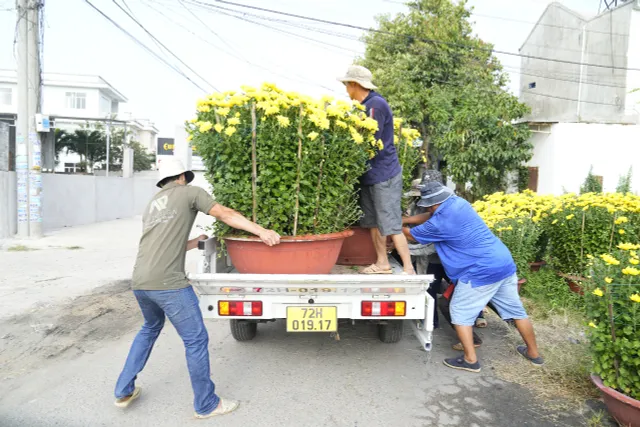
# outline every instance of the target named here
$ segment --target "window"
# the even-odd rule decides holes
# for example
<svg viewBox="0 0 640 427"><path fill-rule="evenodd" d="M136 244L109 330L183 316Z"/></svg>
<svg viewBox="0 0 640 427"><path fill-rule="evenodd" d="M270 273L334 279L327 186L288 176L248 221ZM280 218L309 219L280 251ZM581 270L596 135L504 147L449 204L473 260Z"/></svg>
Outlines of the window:
<svg viewBox="0 0 640 427"><path fill-rule="evenodd" d="M10 88L0 88L0 105L12 105L12 89Z"/></svg>
<svg viewBox="0 0 640 427"><path fill-rule="evenodd" d="M532 190L530 191L537 192L538 190L538 177L539 171L538 167L528 167L528 182L527 189Z"/></svg>
<svg viewBox="0 0 640 427"><path fill-rule="evenodd" d="M66 108L73 109L86 109L86 93L76 92L66 92Z"/></svg>
<svg viewBox="0 0 640 427"><path fill-rule="evenodd" d="M65 163L64 166L64 172L67 173L76 173L77 165L77 163Z"/></svg>

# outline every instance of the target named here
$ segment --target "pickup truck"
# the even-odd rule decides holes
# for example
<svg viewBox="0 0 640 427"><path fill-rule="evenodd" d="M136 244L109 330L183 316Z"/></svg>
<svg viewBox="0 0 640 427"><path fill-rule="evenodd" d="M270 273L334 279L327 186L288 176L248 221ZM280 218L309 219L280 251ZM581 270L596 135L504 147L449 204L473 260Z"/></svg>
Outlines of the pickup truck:
<svg viewBox="0 0 640 427"><path fill-rule="evenodd" d="M248 341L254 339L259 324L283 320L288 332L317 332L338 334L339 321L372 322L378 325L378 337L383 343L394 343L400 341L404 334L405 327L410 327L424 350L431 351L435 300L427 293L432 277L422 274L413 276L397 274L387 275L362 275L350 267L336 266L330 275L276 275L236 274L228 257L219 255L220 244L214 237L198 243L201 254L196 273L189 274L189 278L200 299L200 307L204 317L210 319L228 319L232 335L237 341ZM433 249L415 246L411 252L423 258L426 254L433 253ZM400 265L390 256L393 268L398 273L402 271ZM419 265L418 272L426 270Z"/></svg>

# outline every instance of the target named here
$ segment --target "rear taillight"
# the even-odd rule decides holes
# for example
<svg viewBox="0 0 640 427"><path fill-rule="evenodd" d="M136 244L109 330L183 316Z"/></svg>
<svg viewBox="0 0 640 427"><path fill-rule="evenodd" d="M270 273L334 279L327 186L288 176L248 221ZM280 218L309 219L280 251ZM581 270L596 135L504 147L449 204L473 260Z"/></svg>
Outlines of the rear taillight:
<svg viewBox="0 0 640 427"><path fill-rule="evenodd" d="M218 314L221 316L262 316L262 301L218 301Z"/></svg>
<svg viewBox="0 0 640 427"><path fill-rule="evenodd" d="M363 301L361 305L361 316L372 316L374 317L379 316L406 316L406 303L403 301L389 301L383 302Z"/></svg>

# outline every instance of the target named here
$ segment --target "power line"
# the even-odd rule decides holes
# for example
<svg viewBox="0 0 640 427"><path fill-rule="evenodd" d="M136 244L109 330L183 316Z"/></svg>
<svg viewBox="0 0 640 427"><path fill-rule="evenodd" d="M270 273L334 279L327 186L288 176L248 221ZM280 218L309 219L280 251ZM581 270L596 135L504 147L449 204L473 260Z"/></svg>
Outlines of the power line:
<svg viewBox="0 0 640 427"><path fill-rule="evenodd" d="M158 60L173 70L181 76L187 80L203 92L208 92L195 82L179 69L173 65L168 62L151 49L122 27L116 22L103 12L94 5L88 0L84 1L95 10L102 16L130 38L137 44Z"/></svg>
<svg viewBox="0 0 640 427"><path fill-rule="evenodd" d="M557 99L569 101L583 103L609 106L620 107L620 105L618 104L598 102L596 101L592 101L573 99L575 98L562 97L554 95L539 93L532 92L528 91L523 91L522 94L529 94L531 95L545 97Z"/></svg>
<svg viewBox="0 0 640 427"><path fill-rule="evenodd" d="M510 69L505 71L512 74L525 75L544 78L552 80L561 81L572 83L579 83L596 86L609 87L624 89L626 87L620 85L605 83L607 82L598 83L584 79L582 81L575 79L565 78L561 78L557 76L546 74L538 74L530 72L522 71L513 67L503 66ZM264 24L259 23L233 14L221 12L216 12L230 16L271 29L275 31L284 31L277 28ZM559 73L564 75L578 77L578 74L566 73ZM232 11L233 9L213 6L217 9L222 9ZM248 15L255 16L259 18L263 18L267 19L269 18L258 15L246 14ZM317 29L305 27L307 30L314 31ZM286 23L291 21L284 21L278 20L278 22ZM298 35L295 33L286 32L290 34ZM351 51L355 53L361 53L356 51ZM336 35L337 37L341 37L341 35ZM243 13L237 11L235 13Z"/></svg>
<svg viewBox="0 0 640 427"><path fill-rule="evenodd" d="M145 3L145 5L161 15L170 22L179 27L216 49L232 57L253 67L258 68L279 76L289 79L296 80L302 83L315 85L329 91L336 92L336 91L332 89L298 75L297 76L298 78L282 74L259 64L254 63L250 61L243 56L236 54L232 51L228 51L214 44L185 26L177 22L162 12L151 5ZM207 25L203 22L200 22L205 26ZM236 49L230 46L234 51Z"/></svg>
<svg viewBox="0 0 640 427"><path fill-rule="evenodd" d="M628 71L640 71L640 68L632 68L604 65L543 57L499 50L490 48L486 48L475 46L467 46L455 43L420 37L416 37L406 34L397 33L389 31L368 28L352 24L339 22L317 18L286 12L255 6L237 3L225 0L214 0L215 2L229 5L244 8L275 14L331 25L371 32L398 37L404 37L410 40L419 40L428 43L438 44L472 50L479 50L491 53L520 57L523 58L585 66L610 69L618 69ZM197 0L192 1L207 7L216 7L215 5Z"/></svg>
<svg viewBox="0 0 640 427"><path fill-rule="evenodd" d="M164 49L181 63L196 76L201 80L207 84L216 91L219 92L219 90L212 84L199 74L179 57L168 48L150 32L134 17L115 0L112 0L114 4L128 16L132 20L146 33L154 40L161 45Z"/></svg>

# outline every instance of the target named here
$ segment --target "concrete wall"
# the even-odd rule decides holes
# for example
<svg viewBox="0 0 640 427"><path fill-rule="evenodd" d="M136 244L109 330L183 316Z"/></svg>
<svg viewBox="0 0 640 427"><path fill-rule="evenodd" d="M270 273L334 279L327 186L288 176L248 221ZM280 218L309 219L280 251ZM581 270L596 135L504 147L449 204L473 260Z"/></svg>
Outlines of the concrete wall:
<svg viewBox="0 0 640 427"><path fill-rule="evenodd" d="M115 177L102 177L78 175L43 174L43 227L45 232L65 227L92 223L129 217L141 214L151 197L156 193L155 178L147 177L139 177L127 179Z"/></svg>
<svg viewBox="0 0 640 427"><path fill-rule="evenodd" d="M16 177L15 172L6 172L0 171L0 239L14 235L17 231L17 217L16 194Z"/></svg>
<svg viewBox="0 0 640 427"><path fill-rule="evenodd" d="M623 70L640 62L640 31L637 27L640 22L640 2L635 0L591 19L586 19L557 3L551 4L540 19L540 25L535 26L529 37L524 43L520 51L524 55L549 58L573 62L578 64L522 58L521 63L522 74L520 92L520 99L532 108L531 114L525 120L541 122L640 123L640 115L632 105L637 95L631 95L631 100L627 99L631 90L635 89L640 81L640 72ZM596 64L608 67L582 66L578 63ZM612 65L624 69L612 69ZM535 82L535 88L528 87Z"/></svg>
<svg viewBox="0 0 640 427"><path fill-rule="evenodd" d="M640 193L640 126L636 125L569 123L561 123L550 126L550 134L534 133L532 140L534 147L534 155L528 165L538 167L538 193L559 195L565 191L578 192L592 165L594 174L603 177L604 192L614 192L621 175L625 175L632 166L633 172L632 188L634 192Z"/></svg>

